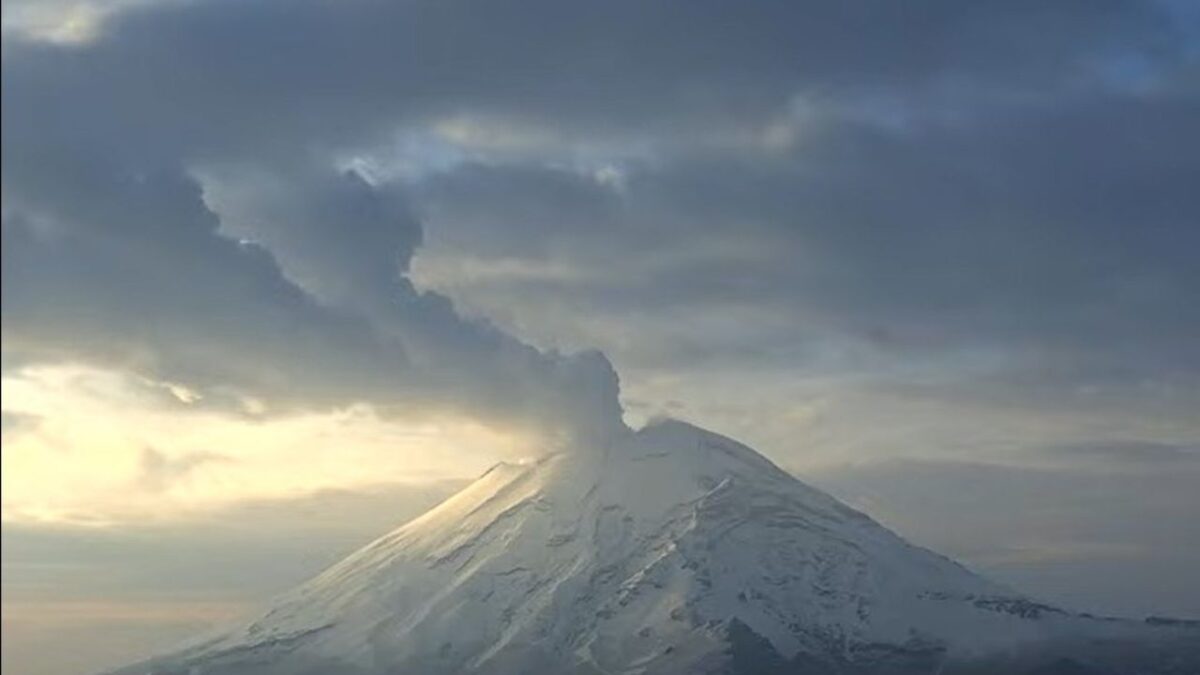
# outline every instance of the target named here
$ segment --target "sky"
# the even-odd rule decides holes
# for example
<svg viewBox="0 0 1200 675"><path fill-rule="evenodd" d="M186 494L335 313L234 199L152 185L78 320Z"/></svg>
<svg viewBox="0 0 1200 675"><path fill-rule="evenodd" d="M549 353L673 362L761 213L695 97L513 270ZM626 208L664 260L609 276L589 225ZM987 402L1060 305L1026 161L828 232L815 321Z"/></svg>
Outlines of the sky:
<svg viewBox="0 0 1200 675"><path fill-rule="evenodd" d="M2 120L3 672L18 675L76 675L132 660L245 610L437 502L494 463L590 444L659 416L678 417L731 436L908 537L1040 598L1086 612L1200 617L1200 301L1200 10L1185 0L832 1L268 0L10 0L3 5Z"/></svg>

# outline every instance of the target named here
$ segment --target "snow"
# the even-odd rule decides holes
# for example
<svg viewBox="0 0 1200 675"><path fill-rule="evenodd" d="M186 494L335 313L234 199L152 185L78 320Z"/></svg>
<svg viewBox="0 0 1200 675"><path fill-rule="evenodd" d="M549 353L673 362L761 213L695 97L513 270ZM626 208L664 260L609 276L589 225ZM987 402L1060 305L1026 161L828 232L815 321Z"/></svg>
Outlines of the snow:
<svg viewBox="0 0 1200 675"><path fill-rule="evenodd" d="M1080 620L986 580L944 557L911 545L863 514L790 476L750 448L687 424L669 421L612 437L603 447L549 456L528 464L499 464L448 501L367 546L277 601L253 620L138 672L152 672L185 663L196 672L245 658L292 663L334 663L363 672L488 673L559 672L705 672L727 660L729 627L735 620L760 636L785 660L805 653L853 660L880 645L937 646L951 654L987 653L1070 631Z"/></svg>

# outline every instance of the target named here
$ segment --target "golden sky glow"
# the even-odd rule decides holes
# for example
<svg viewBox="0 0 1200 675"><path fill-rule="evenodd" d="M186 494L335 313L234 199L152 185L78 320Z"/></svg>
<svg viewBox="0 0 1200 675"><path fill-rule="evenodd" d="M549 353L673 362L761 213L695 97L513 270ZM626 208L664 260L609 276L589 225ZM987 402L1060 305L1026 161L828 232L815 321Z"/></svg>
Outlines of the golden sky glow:
<svg viewBox="0 0 1200 675"><path fill-rule="evenodd" d="M42 521L94 523L169 517L183 510L213 508L241 500L288 497L323 489L360 487L392 482L423 482L477 474L498 459L519 457L535 451L530 439L446 415L407 419L384 418L365 405L328 412L255 419L200 409L192 394L182 387L144 380L116 372L78 366L58 366L24 370L2 379L5 410L25 421L6 433L3 456L3 518L7 521Z"/></svg>

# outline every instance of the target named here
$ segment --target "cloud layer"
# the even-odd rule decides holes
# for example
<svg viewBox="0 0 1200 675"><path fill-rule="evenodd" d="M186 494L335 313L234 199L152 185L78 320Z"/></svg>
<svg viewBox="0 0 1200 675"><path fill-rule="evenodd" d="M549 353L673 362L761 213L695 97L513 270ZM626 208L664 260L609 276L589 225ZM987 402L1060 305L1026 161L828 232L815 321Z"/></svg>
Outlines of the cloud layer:
<svg viewBox="0 0 1200 675"><path fill-rule="evenodd" d="M617 416L615 377L602 357L540 354L480 321L462 319L442 294L415 289L406 274L423 238L432 240L426 269L456 264L486 271L448 284L469 305L504 319L527 338L579 348L599 344L634 364L636 351L587 326L547 326L537 307L581 307L588 318L674 314L730 306L771 316L755 334L713 326L642 357L658 362L730 354L818 361L849 346L869 354L985 353L1015 361L1012 377L1092 383L1139 381L1193 389L1200 362L1192 335L1200 326L1191 298L1200 283L1187 252L1195 248L1197 107L1194 16L1172 5L1148 3L932 3L916 13L888 5L762 3L735 10L721 3L606 3L603 7L461 2L217 2L138 5L110 16L91 41L63 46L9 33L4 61L5 321L12 359L115 358L202 387L228 386L292 404L364 398L402 406L436 398L517 418ZM555 312L568 325L579 312Z"/></svg>

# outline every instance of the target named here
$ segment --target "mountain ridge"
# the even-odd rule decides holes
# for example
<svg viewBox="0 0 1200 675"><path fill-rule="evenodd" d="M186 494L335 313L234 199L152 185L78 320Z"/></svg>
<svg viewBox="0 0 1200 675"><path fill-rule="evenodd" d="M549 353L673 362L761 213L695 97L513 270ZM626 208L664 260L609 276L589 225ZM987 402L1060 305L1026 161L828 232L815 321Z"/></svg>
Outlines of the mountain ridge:
<svg viewBox="0 0 1200 675"><path fill-rule="evenodd" d="M942 555L914 546L859 511L800 481L742 443L672 419L616 436L601 448L553 454L525 464L499 463L445 502L369 544L277 601L259 616L183 651L125 670L122 674L379 673L643 673L647 674L797 672L838 673L929 672L1023 651L1070 659L1078 652L1054 644L1137 641L1143 634L1200 636L1187 628L1091 620L1039 602L984 578Z"/></svg>

